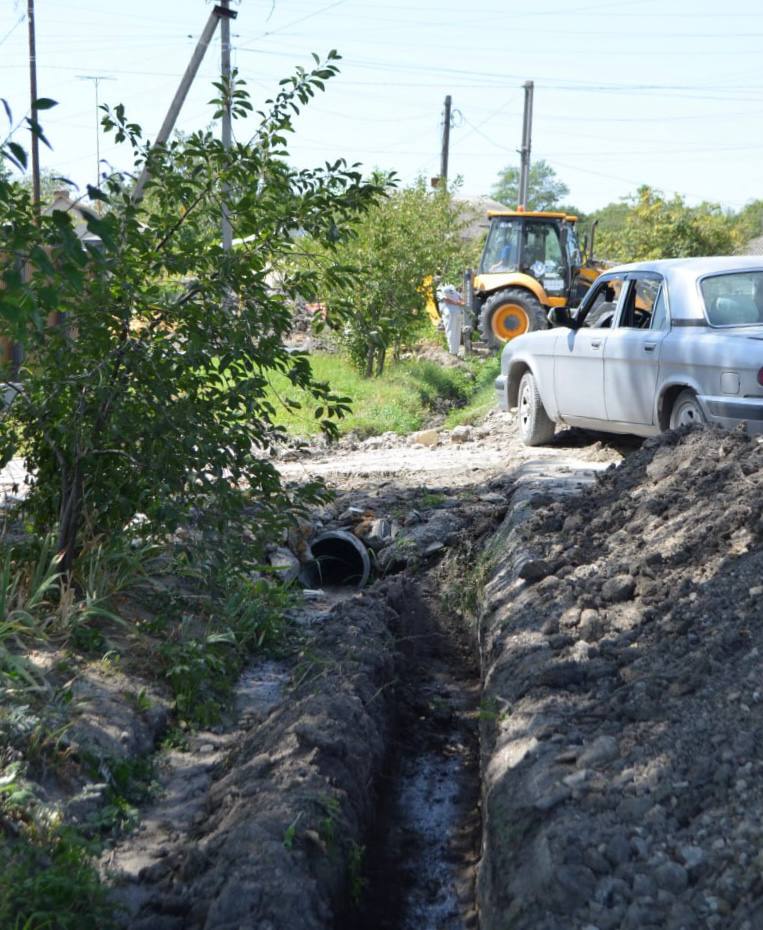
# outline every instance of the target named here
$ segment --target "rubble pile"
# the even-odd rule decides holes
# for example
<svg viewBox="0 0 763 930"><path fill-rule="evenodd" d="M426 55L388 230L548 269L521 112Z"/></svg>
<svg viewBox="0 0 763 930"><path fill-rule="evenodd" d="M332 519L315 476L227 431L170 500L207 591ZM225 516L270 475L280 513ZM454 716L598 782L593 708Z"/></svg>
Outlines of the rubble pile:
<svg viewBox="0 0 763 930"><path fill-rule="evenodd" d="M478 886L483 930L515 926L546 930L689 930L700 927L751 930L763 926L763 656L763 445L743 434L696 430L651 439L583 495L559 500L548 494L534 497L528 519L509 513L496 549L481 630L485 684L482 721L484 852Z"/></svg>

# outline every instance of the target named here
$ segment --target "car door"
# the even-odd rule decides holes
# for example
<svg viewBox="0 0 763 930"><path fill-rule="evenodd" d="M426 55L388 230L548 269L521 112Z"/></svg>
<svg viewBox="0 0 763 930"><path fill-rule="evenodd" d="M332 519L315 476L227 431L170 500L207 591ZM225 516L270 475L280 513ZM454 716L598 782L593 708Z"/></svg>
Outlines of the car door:
<svg viewBox="0 0 763 930"><path fill-rule="evenodd" d="M613 317L618 301L624 290L624 278L607 276L596 283L588 294L577 315L578 327L559 334L555 347L554 386L559 413L565 420L606 420L604 397L604 375L603 356Z"/></svg>
<svg viewBox="0 0 763 930"><path fill-rule="evenodd" d="M614 422L652 425L654 417L656 388L663 340L668 330L667 301L666 285L661 276L653 273L639 272L629 275L614 325L608 334L603 357L604 381L604 399L607 419Z"/></svg>

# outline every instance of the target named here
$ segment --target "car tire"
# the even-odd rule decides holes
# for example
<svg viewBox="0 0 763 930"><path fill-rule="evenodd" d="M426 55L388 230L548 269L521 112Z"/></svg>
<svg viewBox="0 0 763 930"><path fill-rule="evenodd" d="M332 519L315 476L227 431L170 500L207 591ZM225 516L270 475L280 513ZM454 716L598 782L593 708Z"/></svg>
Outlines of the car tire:
<svg viewBox="0 0 763 930"><path fill-rule="evenodd" d="M696 425L706 425L707 421L694 391L686 388L678 394L671 410L669 422L669 428L676 429L683 426Z"/></svg>
<svg viewBox="0 0 763 930"><path fill-rule="evenodd" d="M481 336L490 348L499 349L512 339L527 332L548 328L546 312L535 296L522 288L514 287L498 291L488 298L482 308L479 325Z"/></svg>
<svg viewBox="0 0 763 930"><path fill-rule="evenodd" d="M548 417L539 394L534 376L528 371L523 376L519 385L517 405L517 421L519 434L523 443L528 446L538 446L548 443L554 435L556 426L554 422Z"/></svg>

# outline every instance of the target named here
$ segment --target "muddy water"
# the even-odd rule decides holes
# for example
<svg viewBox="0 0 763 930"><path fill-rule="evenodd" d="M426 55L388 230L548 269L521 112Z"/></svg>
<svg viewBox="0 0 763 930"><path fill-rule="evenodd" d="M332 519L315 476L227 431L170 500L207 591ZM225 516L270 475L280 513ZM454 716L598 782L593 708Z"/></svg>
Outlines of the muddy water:
<svg viewBox="0 0 763 930"><path fill-rule="evenodd" d="M360 909L353 909L340 923L341 930L469 930L477 926L474 910L474 871L478 854L479 837L477 737L476 719L479 696L479 680L471 649L455 632L458 621L426 594L413 606L400 642L407 654L400 686L400 714L394 754L386 774L374 830L367 843L365 880Z"/></svg>

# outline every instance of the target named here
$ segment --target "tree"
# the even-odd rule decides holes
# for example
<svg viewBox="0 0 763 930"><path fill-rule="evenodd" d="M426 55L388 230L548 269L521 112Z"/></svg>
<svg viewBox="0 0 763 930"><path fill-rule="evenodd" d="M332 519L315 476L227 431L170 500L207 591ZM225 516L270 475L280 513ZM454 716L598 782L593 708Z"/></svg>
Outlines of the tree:
<svg viewBox="0 0 763 930"><path fill-rule="evenodd" d="M569 187L557 177L556 172L545 160L541 159L531 163L529 175L527 210L564 210L568 212L576 212L573 208L563 207L563 200L569 193ZM491 195L501 202L512 208L519 204L519 188L520 172L517 167L508 166L500 172L498 180L491 190Z"/></svg>
<svg viewBox="0 0 763 930"><path fill-rule="evenodd" d="M459 282L466 264L466 247L459 233L466 221L462 210L454 201L449 190L429 192L420 178L412 187L396 191L377 203L353 225L351 237L330 249L316 242L307 244L308 253L317 258L324 269L319 288L333 324L341 331L343 341L356 365L368 376L382 373L388 349L409 345L421 327L427 296L422 285L425 277L437 274ZM340 276L336 272L337 263L343 272Z"/></svg>
<svg viewBox="0 0 763 930"><path fill-rule="evenodd" d="M740 243L740 235L733 217L724 212L719 205L705 202L696 207L688 207L680 194L667 201L660 192L643 185L627 203L628 209L624 224L618 229L603 230L599 238L597 252L605 258L617 261L633 261L677 257L734 254Z"/></svg>
<svg viewBox="0 0 763 930"><path fill-rule="evenodd" d="M293 131L292 118L337 71L333 51L327 61L282 82L278 95L267 102L254 137L227 150L208 131L148 149L139 126L129 121L122 106L104 112L104 129L132 148L136 166L148 166L150 196L140 205L131 199L132 178L117 174L107 179L102 189L88 188L90 199L104 202L104 214L90 214L87 228L101 239L100 247L80 242L66 213L37 217L25 189L0 177L0 226L4 234L0 259L0 334L23 343L26 353L23 389L0 424L0 446L5 462L22 447L33 478L25 508L39 533L56 532L64 571L70 571L84 535L105 538L123 533L138 515L145 532L162 536L189 519L208 521L222 537L246 506L253 508L262 531L271 533L286 521L294 505L264 451L280 434L266 390L269 372L278 369L316 398L316 414L329 433L348 402L314 379L307 356L290 354L283 342L291 324L290 298L313 294L310 270L282 273L277 292L272 285L273 269L286 269L297 231L307 231L317 242L340 242L349 224L381 194L380 184L366 181L342 160L315 170L298 170L288 166L286 138ZM212 229L226 200L236 233L247 238L241 248L225 253ZM234 118L253 111L241 81L218 85L221 100L231 100ZM0 143L0 154L14 166L24 168L27 154L10 136ZM65 316L65 325L49 326L52 311Z"/></svg>

